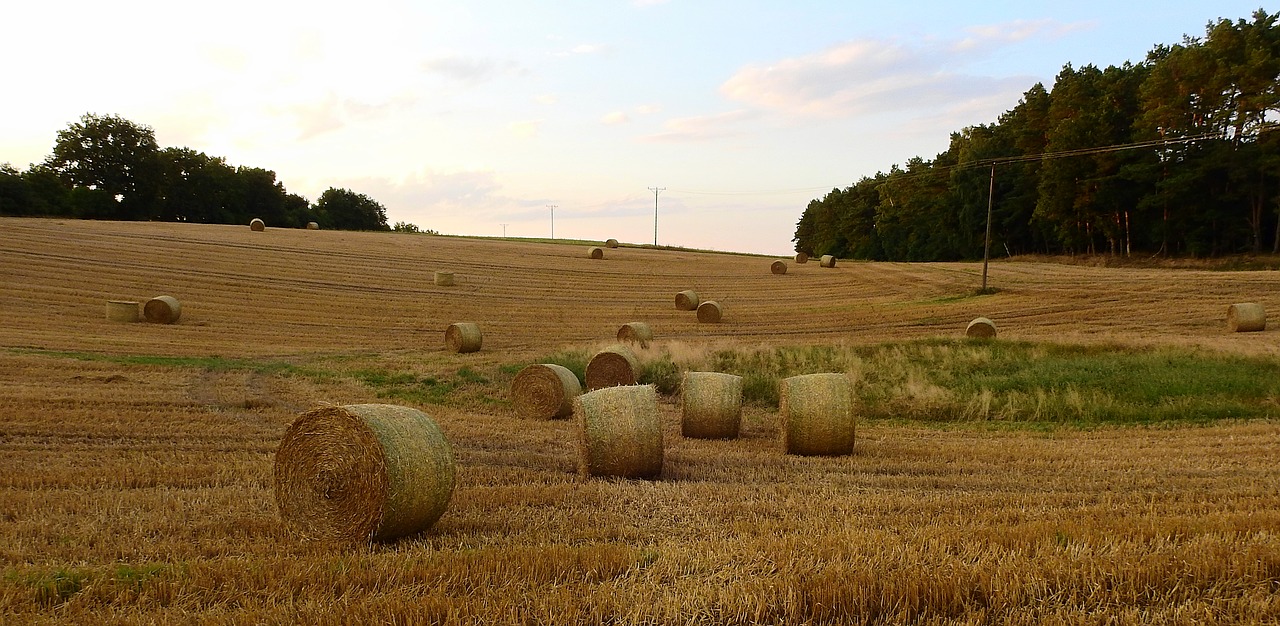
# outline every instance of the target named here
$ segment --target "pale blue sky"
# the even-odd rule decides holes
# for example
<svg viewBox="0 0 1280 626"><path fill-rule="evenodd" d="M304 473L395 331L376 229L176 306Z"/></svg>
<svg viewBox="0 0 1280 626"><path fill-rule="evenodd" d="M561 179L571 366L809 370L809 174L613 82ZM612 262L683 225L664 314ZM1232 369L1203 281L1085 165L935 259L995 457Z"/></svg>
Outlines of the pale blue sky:
<svg viewBox="0 0 1280 626"><path fill-rule="evenodd" d="M1154 45L1200 35L1213 18L1245 19L1263 4L1231 1L920 2L574 1L543 3L510 1L446 2L381 0L312 6L257 0L230 0L193 6L168 0L48 1L9 6L0 29L0 55L5 59L6 95L0 102L0 160L23 168L49 154L57 131L86 113L115 114L154 127L160 146L187 146L238 164L273 169L288 190L315 199L327 186L347 187L386 204L389 218L453 234L502 235L546 237L554 204L556 237L653 242L653 185L667 188L659 197L658 243L782 255L790 253L795 224L809 200L916 156L932 158L963 126L993 122L1038 80L1048 86L1065 63L1103 66L1141 60Z"/></svg>

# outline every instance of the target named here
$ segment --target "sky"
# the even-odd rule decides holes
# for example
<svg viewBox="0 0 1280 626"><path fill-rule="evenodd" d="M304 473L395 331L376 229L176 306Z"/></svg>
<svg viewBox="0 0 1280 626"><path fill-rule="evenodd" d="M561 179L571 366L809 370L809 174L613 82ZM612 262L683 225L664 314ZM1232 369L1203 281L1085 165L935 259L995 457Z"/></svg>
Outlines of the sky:
<svg viewBox="0 0 1280 626"><path fill-rule="evenodd" d="M357 3L307 3L243 0L197 3L143 0L40 0L7 5L0 29L5 94L0 97L0 161L24 169L49 155L58 132L88 113L119 116L153 128L160 147L188 147L239 165L272 169L288 191L314 200L330 186L363 193L386 206L388 220L457 235L567 238L649 243L657 244L775 255L791 255L796 223L809 201L918 156L930 159L947 148L950 134L968 126L993 123L1039 81L1049 89L1064 64L1105 66L1141 61L1152 47L1204 34L1210 20L1247 18L1264 4L1231 0L1116 0L951 2L831 0L561 0L543 3L515 0L367 0Z"/></svg>

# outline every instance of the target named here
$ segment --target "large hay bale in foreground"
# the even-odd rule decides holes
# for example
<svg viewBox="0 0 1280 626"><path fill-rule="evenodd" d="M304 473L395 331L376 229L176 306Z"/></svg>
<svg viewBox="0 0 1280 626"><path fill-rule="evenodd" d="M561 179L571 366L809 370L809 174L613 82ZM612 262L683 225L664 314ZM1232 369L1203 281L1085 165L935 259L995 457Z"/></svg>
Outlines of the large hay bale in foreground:
<svg viewBox="0 0 1280 626"><path fill-rule="evenodd" d="M613 238L609 238L605 243L606 248L618 248L619 244L618 240Z"/></svg>
<svg viewBox="0 0 1280 626"><path fill-rule="evenodd" d="M598 352L590 359L584 373L585 382L588 390L595 390L608 387L633 385L637 383L639 372L638 362L633 352L624 345L613 345Z"/></svg>
<svg viewBox="0 0 1280 626"><path fill-rule="evenodd" d="M697 309L701 301L696 291L692 290L679 291L675 296L675 306L677 310L688 311L693 311Z"/></svg>
<svg viewBox="0 0 1280 626"><path fill-rule="evenodd" d="M722 307L718 302L709 300L701 303L697 309L697 320L701 323L718 323L722 320L723 312Z"/></svg>
<svg viewBox="0 0 1280 626"><path fill-rule="evenodd" d="M256 232L260 232L265 230L265 222L258 218L253 218L250 223L251 230Z"/></svg>
<svg viewBox="0 0 1280 626"><path fill-rule="evenodd" d="M312 221L307 223L306 228L309 230L318 230L321 228L317 222Z"/></svg>
<svg viewBox="0 0 1280 626"><path fill-rule="evenodd" d="M135 301L125 301L109 300L106 304L106 318L111 321L120 322L138 322L140 319L139 302Z"/></svg>
<svg viewBox="0 0 1280 626"><path fill-rule="evenodd" d="M299 416L286 431L274 458L275 499L283 521L305 538L351 542L387 541L426 530L441 517L449 503L454 486L455 465L451 446L432 419L414 408L377 404L318 407Z"/></svg>
<svg viewBox="0 0 1280 626"><path fill-rule="evenodd" d="M741 425L743 380L741 376L723 373L686 371L682 377L682 433L684 437L710 439L730 439L738 437Z"/></svg>
<svg viewBox="0 0 1280 626"><path fill-rule="evenodd" d="M1265 308L1260 303L1238 303L1229 306L1227 314L1227 324L1230 332L1253 332L1264 331L1266 326L1266 319Z"/></svg>
<svg viewBox="0 0 1280 626"><path fill-rule="evenodd" d="M781 275L786 274L787 270L787 266L785 262L780 260L776 260L771 263L770 269L772 274L777 275Z"/></svg>
<svg viewBox="0 0 1280 626"><path fill-rule="evenodd" d="M482 345L482 334L478 325L470 322L460 322L449 325L445 332L445 346L448 351L458 353L469 353L479 351Z"/></svg>
<svg viewBox="0 0 1280 626"><path fill-rule="evenodd" d="M783 422L782 431L783 446L786 453L802 455L847 455L853 451L855 438L855 418L853 413L852 392L849 380L844 374L827 373L795 376L780 381L780 410Z"/></svg>
<svg viewBox="0 0 1280 626"><path fill-rule="evenodd" d="M997 329L995 323L988 318L982 317L978 317L973 320L967 325L965 333L966 337L986 339L995 338L997 334Z"/></svg>
<svg viewBox="0 0 1280 626"><path fill-rule="evenodd" d="M644 322L629 322L620 327L617 333L617 340L629 343L637 343L643 348L648 348L648 342L653 339L653 332L650 326Z"/></svg>
<svg viewBox="0 0 1280 626"><path fill-rule="evenodd" d="M455 283L454 272L436 271L433 275L433 281L436 286L453 286Z"/></svg>
<svg viewBox="0 0 1280 626"><path fill-rule="evenodd" d="M539 419L549 419L567 417L572 414L574 399L582 394L582 386L575 374L565 367L555 364L532 364L522 369L511 382L510 395L517 411L521 416Z"/></svg>
<svg viewBox="0 0 1280 626"><path fill-rule="evenodd" d="M798 264L807 264L810 256L806 253L802 252L798 252L795 256L794 260Z"/></svg>
<svg viewBox="0 0 1280 626"><path fill-rule="evenodd" d="M181 316L181 306L177 298L165 295L150 299L143 307L143 315L147 322L165 324L175 323Z"/></svg>
<svg viewBox="0 0 1280 626"><path fill-rule="evenodd" d="M599 260L604 258L604 252L602 248L598 247L590 247L588 251L588 255L590 259Z"/></svg>
<svg viewBox="0 0 1280 626"><path fill-rule="evenodd" d="M652 385L611 387L584 394L576 398L574 411L579 433L579 471L584 476L609 476L629 478L656 478L661 475L664 455L662 426L657 407L656 391Z"/></svg>
<svg viewBox="0 0 1280 626"><path fill-rule="evenodd" d="M820 266L824 268L834 268L836 265L836 258L831 255L823 255L820 259Z"/></svg>

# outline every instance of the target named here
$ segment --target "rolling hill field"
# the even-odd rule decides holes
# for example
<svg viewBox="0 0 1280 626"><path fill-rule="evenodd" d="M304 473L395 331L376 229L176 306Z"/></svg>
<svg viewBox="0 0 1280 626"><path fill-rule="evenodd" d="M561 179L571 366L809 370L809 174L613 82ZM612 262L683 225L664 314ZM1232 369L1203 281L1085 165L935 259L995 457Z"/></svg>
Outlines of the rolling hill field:
<svg viewBox="0 0 1280 626"><path fill-rule="evenodd" d="M1254 301L1280 312L1280 272L1107 268L996 260L989 271L994 294L978 296L982 264L793 263L785 275L771 275L769 257L622 246L593 261L580 244L231 226L0 218L0 623L809 624L1172 624L1276 622L1280 608L1280 394L1265 386L1243 420L1230 411L1141 424L998 418L999 411L959 400L963 420L929 418L928 393L947 394L918 362L899 383L867 351L887 350L984 363L996 357L958 340L975 316L996 321L999 345L1034 352L1046 346L1233 364L1216 369L1273 368L1280 359L1279 331L1228 333L1227 305ZM777 355L834 346L861 359L850 375L915 394L917 412L867 406L852 457L798 457L781 454L778 410L766 400L746 403L741 438L718 442L681 438L679 395L663 395L665 462L660 481L593 480L577 475L574 422L522 419L505 396L506 386L522 365L597 350L632 320L648 322L656 337L642 359L675 364L722 354ZM273 497L271 464L282 434L298 414L321 404L404 403L432 415L454 447L459 469L451 506L430 531L395 543L353 547L303 541L281 524ZM146 300L166 293L182 302L181 319L173 325L108 321L107 300ZM483 350L467 355L444 351L444 329L463 320L483 328ZM685 288L724 305L723 323L702 324L672 301ZM454 272L455 286L433 285L435 271ZM1089 403L1089 384L1068 390Z"/></svg>

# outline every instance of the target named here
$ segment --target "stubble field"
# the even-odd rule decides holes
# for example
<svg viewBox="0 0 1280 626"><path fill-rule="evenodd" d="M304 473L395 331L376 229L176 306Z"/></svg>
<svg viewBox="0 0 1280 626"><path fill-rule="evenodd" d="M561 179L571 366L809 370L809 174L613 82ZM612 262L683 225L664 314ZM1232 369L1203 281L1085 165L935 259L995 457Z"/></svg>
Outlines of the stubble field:
<svg viewBox="0 0 1280 626"><path fill-rule="evenodd" d="M648 321L657 336L653 350L697 351L792 346L871 346L882 342L958 336L974 316L996 319L1002 341L1171 347L1268 359L1280 357L1276 332L1228 334L1223 320L1229 303L1255 301L1280 311L1280 273L1102 268L1013 262L992 264L993 295L976 296L980 264L791 264L787 275L771 275L769 258L623 246L591 261L584 245L226 226L3 219L0 227L0 623L334 623L733 624L878 623L1165 624L1277 622L1280 608L1280 422L1272 419L1146 426L1032 427L887 419L860 423L854 456L811 459L780 454L777 410L750 403L737 441L700 441L680 437L678 397L663 401L666 457L661 481L618 481L578 477L573 422L523 420L497 390L515 368L561 351L604 346L625 322ZM388 545L344 547L300 541L280 524L273 499L271 465L281 434L299 413L318 405L387 401L415 405L438 421L458 459L457 485L448 512L425 534ZM103 315L106 300L144 300L163 293L182 301L182 318L174 325L114 323ZM474 321L484 330L484 350L459 356L442 349L446 325ZM725 305L723 324L703 325L671 303L684 288ZM395 376L410 376L422 402L385 399ZM432 285L436 270L454 271L457 286Z"/></svg>

